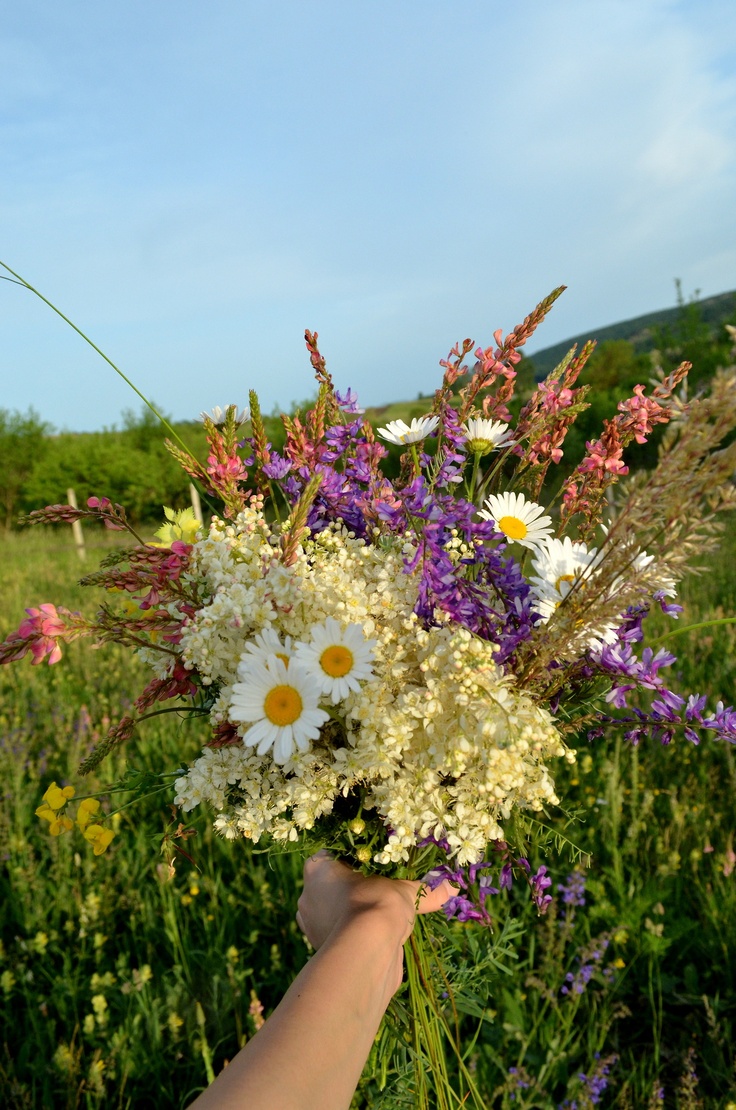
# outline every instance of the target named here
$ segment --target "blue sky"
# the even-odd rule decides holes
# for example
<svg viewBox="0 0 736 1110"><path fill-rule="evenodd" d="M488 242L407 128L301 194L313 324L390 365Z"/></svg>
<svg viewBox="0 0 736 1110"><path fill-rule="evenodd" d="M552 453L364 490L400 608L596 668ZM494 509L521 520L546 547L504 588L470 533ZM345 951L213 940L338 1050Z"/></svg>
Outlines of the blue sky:
<svg viewBox="0 0 736 1110"><path fill-rule="evenodd" d="M497 326L509 331L552 287L565 283L568 289L529 349L674 303L674 277L705 296L736 288L736 6L732 0L484 0L196 0L0 1L0 256L81 326L151 398L178 419L217 404L245 403L249 387L258 389L265 409L311 396L312 384L302 331L314 328L339 389L351 386L369 405L429 392L438 384L438 360L465 335L488 345ZM0 408L25 410L30 405L58 428L85 430L113 425L137 399L72 331L26 290L0 282Z"/></svg>

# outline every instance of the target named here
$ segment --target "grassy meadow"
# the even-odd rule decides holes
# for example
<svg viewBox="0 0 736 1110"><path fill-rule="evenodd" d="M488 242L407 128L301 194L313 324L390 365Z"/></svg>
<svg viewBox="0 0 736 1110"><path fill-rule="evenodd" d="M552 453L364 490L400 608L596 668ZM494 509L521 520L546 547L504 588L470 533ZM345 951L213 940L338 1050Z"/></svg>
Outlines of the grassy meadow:
<svg viewBox="0 0 736 1110"><path fill-rule="evenodd" d="M207 814L174 815L166 791L118 813L109 852L97 858L77 830L54 839L33 813L50 781L75 784L78 795L103 789L126 769L172 771L199 752L202 727L168 716L146 722L141 738L82 782L75 767L144 684L142 668L118 647L71 644L59 666L32 668L27 659L0 672L0 883L0 1104L9 1108L184 1107L256 1030L308 955L294 918L301 866L299 854L280 856L213 836ZM581 738L577 765L557 768L558 792L577 819L553 813L551 824L592 858L584 879L564 846L548 860L556 897L547 917L538 918L523 890L497 897L495 932L456 924L446 941L457 969L448 998L448 1019L458 1024L471 1069L490 1106L511 1110L521 1107L736 1108L736 935L735 752L712 742L631 749L613 735L592 745ZM81 567L67 529L4 535L0 541L0 636L18 626L25 606L53 600L70 608L94 608L94 594L75 585ZM676 688L682 693L703 692L731 703L736 695L736 625L723 624L666 641L678 656ZM736 614L736 522L731 521L723 546L703 575L684 582L682 625ZM382 1077L370 1061L353 1107L412 1107L411 1083L399 1055L397 1068ZM122 803L118 794L102 799L107 813ZM89 544L111 542L87 529ZM90 549L88 570L102 551ZM176 853L173 877L166 860Z"/></svg>

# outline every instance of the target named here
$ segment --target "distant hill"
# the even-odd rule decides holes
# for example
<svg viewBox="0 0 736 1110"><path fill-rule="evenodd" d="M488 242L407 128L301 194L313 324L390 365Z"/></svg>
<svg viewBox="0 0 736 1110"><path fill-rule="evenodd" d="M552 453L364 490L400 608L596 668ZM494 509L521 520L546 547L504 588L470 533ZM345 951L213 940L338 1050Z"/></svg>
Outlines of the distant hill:
<svg viewBox="0 0 736 1110"><path fill-rule="evenodd" d="M599 343L608 340L625 340L631 343L638 352L647 352L655 347L654 332L660 328L670 329L675 327L681 314L687 310L687 302L676 306L603 327L596 328L533 353L528 356L534 365L536 379L542 379L555 367L574 344L580 349L587 340L595 338ZM713 333L725 322L733 319L736 308L736 291L731 291L697 301L698 307L702 321L711 326Z"/></svg>

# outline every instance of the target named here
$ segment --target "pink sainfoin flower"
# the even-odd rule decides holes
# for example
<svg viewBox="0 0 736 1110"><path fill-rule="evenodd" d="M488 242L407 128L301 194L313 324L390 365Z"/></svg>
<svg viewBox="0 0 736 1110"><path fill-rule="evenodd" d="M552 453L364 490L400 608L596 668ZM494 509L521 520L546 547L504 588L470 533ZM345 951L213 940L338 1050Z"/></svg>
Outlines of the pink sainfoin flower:
<svg viewBox="0 0 736 1110"><path fill-rule="evenodd" d="M245 477L246 471L242 460L236 456L231 456L220 459L211 454L208 458L207 472L217 485L236 482Z"/></svg>
<svg viewBox="0 0 736 1110"><path fill-rule="evenodd" d="M670 415L667 409L652 398L644 397L643 392L645 387L639 384L634 387L634 397L618 403L618 410L623 414L628 415L629 419L623 422L622 427L626 434L631 434L638 444L642 444L646 442L655 424L668 421Z"/></svg>
<svg viewBox="0 0 736 1110"><path fill-rule="evenodd" d="M520 472L530 468L531 472L527 482L534 498L540 497L547 470L551 463L559 464L563 457L563 446L568 430L580 412L588 407L584 399L590 386L575 387L576 382L594 348L594 344L588 341L578 355L571 351L567 359L540 383L520 413L515 432L516 445L512 451L521 458Z"/></svg>
<svg viewBox="0 0 736 1110"><path fill-rule="evenodd" d="M23 620L17 631L10 634L4 644L0 645L0 662L12 662L25 656L29 651L32 655L32 665L39 665L45 658L50 665L58 662L62 656L59 638L67 632L67 627L59 612L53 604L45 603L36 608L26 608L27 618ZM60 612L66 614L65 609Z"/></svg>
<svg viewBox="0 0 736 1110"><path fill-rule="evenodd" d="M618 415L611 420L604 421L604 431L596 443L586 443L587 454L564 485L561 518L563 527L576 512L585 516L585 523L580 538L586 540L601 517L601 504L607 488L620 476L628 473L628 468L623 461L622 452L632 440L644 444L656 425L669 422L672 409L659 401L668 401L690 368L690 363L683 363L655 388L652 397L644 397L644 385L635 385L633 396L618 404Z"/></svg>
<svg viewBox="0 0 736 1110"><path fill-rule="evenodd" d="M587 442L586 446L587 454L578 467L578 473L584 473L599 472L599 476L603 477L606 473L623 476L628 474L628 468L622 458L623 446L620 428L612 422L602 437L595 443ZM644 438L638 442L645 442Z"/></svg>

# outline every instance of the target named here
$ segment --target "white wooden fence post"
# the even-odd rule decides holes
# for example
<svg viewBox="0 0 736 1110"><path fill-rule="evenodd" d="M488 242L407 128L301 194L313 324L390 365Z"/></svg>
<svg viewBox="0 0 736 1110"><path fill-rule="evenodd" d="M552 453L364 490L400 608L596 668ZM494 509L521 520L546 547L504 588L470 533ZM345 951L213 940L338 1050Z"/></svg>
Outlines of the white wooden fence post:
<svg viewBox="0 0 736 1110"><path fill-rule="evenodd" d="M72 522L73 536L79 558L83 561L86 559L86 553L84 540L81 523L78 519ZM67 489L67 499L68 503L72 508L77 509L78 507L74 489Z"/></svg>

